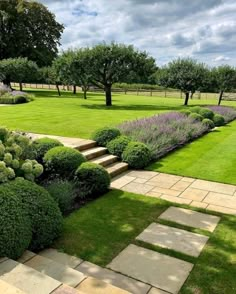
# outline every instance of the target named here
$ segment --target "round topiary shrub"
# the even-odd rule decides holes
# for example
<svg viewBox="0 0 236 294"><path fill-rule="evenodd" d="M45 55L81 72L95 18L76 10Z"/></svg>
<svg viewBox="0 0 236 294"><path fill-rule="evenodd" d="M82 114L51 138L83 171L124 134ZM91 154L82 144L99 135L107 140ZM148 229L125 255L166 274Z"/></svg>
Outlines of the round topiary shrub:
<svg viewBox="0 0 236 294"><path fill-rule="evenodd" d="M202 108L203 107L197 106L193 106L195 107L191 107L190 110L192 113L200 113L200 112Z"/></svg>
<svg viewBox="0 0 236 294"><path fill-rule="evenodd" d="M215 126L214 122L211 120L206 118L202 120L202 123L208 127L209 129L213 129Z"/></svg>
<svg viewBox="0 0 236 294"><path fill-rule="evenodd" d="M108 191L110 184L110 177L108 173L105 169L105 168L97 164L89 162L85 162L87 163L80 164L82 165L76 170L75 177L76 184L78 188L80 198L81 197L91 197L95 198L102 194L103 194Z"/></svg>
<svg viewBox="0 0 236 294"><path fill-rule="evenodd" d="M40 250L51 245L54 240L59 236L62 230L62 217L61 213L57 204L47 191L42 187L32 182L26 180L19 178L15 180L4 185L22 200L23 208L25 212L30 220L32 231L32 240L29 247L32 250Z"/></svg>
<svg viewBox="0 0 236 294"><path fill-rule="evenodd" d="M201 108L199 112L200 115L204 118L212 120L214 116L214 112L211 110L207 108Z"/></svg>
<svg viewBox="0 0 236 294"><path fill-rule="evenodd" d="M139 142L130 142L125 149L122 155L122 159L129 164L129 166L136 169L140 169L146 167L149 163L151 160L151 152L149 148L144 144Z"/></svg>
<svg viewBox="0 0 236 294"><path fill-rule="evenodd" d="M215 114L213 120L213 121L216 127L217 126L221 126L225 124L225 120L223 116L219 114Z"/></svg>
<svg viewBox="0 0 236 294"><path fill-rule="evenodd" d="M46 153L43 160L45 165L46 171L52 175L57 176L63 178L71 178L76 170L82 163L86 161L85 157L78 151L69 147L59 146L51 149Z"/></svg>
<svg viewBox="0 0 236 294"><path fill-rule="evenodd" d="M21 198L12 191L7 185L11 184L2 184L0 191L0 253L0 257L6 257L10 258L15 259L19 258L28 247L31 241L32 237L31 222L29 218L25 212L22 203Z"/></svg>
<svg viewBox="0 0 236 294"><path fill-rule="evenodd" d="M110 153L119 157L120 159L121 157L123 152L127 146L128 144L131 140L129 137L125 136L119 136L111 141L107 144L107 148L109 152Z"/></svg>
<svg viewBox="0 0 236 294"><path fill-rule="evenodd" d="M68 212L72 209L75 197L76 197L75 186L73 182L67 180L55 179L47 184L45 188L58 204L59 207L62 213L62 214L66 214Z"/></svg>
<svg viewBox="0 0 236 294"><path fill-rule="evenodd" d="M191 113L191 111L186 109L179 111L187 116L189 116Z"/></svg>
<svg viewBox="0 0 236 294"><path fill-rule="evenodd" d="M0 127L0 140L4 143L9 133L9 131L4 127Z"/></svg>
<svg viewBox="0 0 236 294"><path fill-rule="evenodd" d="M104 146L105 148L107 144L112 140L121 135L119 129L110 127L107 127L99 129L93 133L92 138L92 139L96 141L99 146Z"/></svg>
<svg viewBox="0 0 236 294"><path fill-rule="evenodd" d="M58 146L63 146L63 144L59 141L55 139L44 137L46 138L42 138L34 140L32 146L33 144L33 149L35 153L35 158L38 162L42 163L43 162L43 158L46 153L51 149Z"/></svg>
<svg viewBox="0 0 236 294"><path fill-rule="evenodd" d="M196 113L192 113L188 116L195 121L202 121L203 119L203 118L200 114Z"/></svg>

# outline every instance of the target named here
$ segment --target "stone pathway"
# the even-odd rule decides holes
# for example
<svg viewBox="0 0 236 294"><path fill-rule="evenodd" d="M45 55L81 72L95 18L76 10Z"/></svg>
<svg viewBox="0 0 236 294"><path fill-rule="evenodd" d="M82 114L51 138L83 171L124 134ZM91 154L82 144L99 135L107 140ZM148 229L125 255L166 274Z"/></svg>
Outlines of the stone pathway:
<svg viewBox="0 0 236 294"><path fill-rule="evenodd" d="M191 178L148 171L134 171L130 170L112 180L111 187L125 191L141 194L153 197L157 197L172 202L191 205L192 206L228 214L236 215L236 186L221 183L213 182Z"/></svg>

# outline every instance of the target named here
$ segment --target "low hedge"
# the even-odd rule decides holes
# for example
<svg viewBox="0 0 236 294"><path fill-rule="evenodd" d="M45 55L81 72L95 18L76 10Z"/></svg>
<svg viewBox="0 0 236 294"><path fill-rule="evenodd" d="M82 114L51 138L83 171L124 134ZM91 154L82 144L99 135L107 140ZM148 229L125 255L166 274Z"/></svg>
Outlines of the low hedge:
<svg viewBox="0 0 236 294"><path fill-rule="evenodd" d="M89 162L85 162L87 163L82 163L80 167L76 170L75 175L75 179L78 190L79 196L83 198L87 197L91 197L95 198L105 193L109 189L110 183L110 177L108 173L105 169L105 168L97 164Z"/></svg>
<svg viewBox="0 0 236 294"><path fill-rule="evenodd" d="M125 136L119 136L111 141L107 144L107 148L109 152L110 153L117 156L117 157L121 158L122 154L127 146L128 144L131 140L129 137Z"/></svg>
<svg viewBox="0 0 236 294"><path fill-rule="evenodd" d="M117 137L121 135L119 129L110 127L105 127L100 129L99 129L94 132L92 136L92 139L97 142L98 145L106 147L109 142Z"/></svg>
<svg viewBox="0 0 236 294"><path fill-rule="evenodd" d="M209 129L213 129L215 126L214 122L210 119L205 118L205 119L202 120L202 123L208 127Z"/></svg>

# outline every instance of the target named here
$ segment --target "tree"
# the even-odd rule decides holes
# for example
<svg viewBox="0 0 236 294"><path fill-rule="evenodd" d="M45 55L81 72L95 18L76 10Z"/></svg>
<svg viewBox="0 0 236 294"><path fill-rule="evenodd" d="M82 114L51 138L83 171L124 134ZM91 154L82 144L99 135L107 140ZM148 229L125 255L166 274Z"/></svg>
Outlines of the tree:
<svg viewBox="0 0 236 294"><path fill-rule="evenodd" d="M87 52L88 56L87 62L89 69L91 77L91 82L96 86L103 89L106 95L106 105L111 107L112 103L112 97L111 92L112 84L118 82L129 82L130 77L132 76L132 78L138 80L137 82L144 82L148 80L149 76L153 74L156 69L155 61L151 56L150 58L146 52L140 52L135 50L131 45L127 46L125 45L112 43L110 44L104 44L98 45L92 48Z"/></svg>
<svg viewBox="0 0 236 294"><path fill-rule="evenodd" d="M11 82L18 82L20 85L20 89L22 92L22 83L25 82L29 82L33 81L37 79L38 71L38 67L36 63L27 59L28 58L14 58L16 59L9 58L11 59L6 59L0 60L0 73L1 71L0 79L6 86L11 87Z"/></svg>
<svg viewBox="0 0 236 294"><path fill-rule="evenodd" d="M58 95L61 96L61 94L59 86L61 83L61 82L58 77L56 70L53 66L49 67L43 67L39 69L38 80L40 82L48 84L55 84L58 92Z"/></svg>
<svg viewBox="0 0 236 294"><path fill-rule="evenodd" d="M211 72L212 78L216 86L218 91L220 92L219 96L219 100L218 104L220 105L223 95L225 91L231 91L236 89L236 68L232 67L229 65L224 65L217 67L213 68Z"/></svg>
<svg viewBox="0 0 236 294"><path fill-rule="evenodd" d="M182 59L180 58L171 62L166 66L159 70L157 74L157 81L159 85L167 87L175 88L179 89L185 93L185 100L184 105L188 105L189 95L190 92L194 93L196 90L200 90L205 84L205 82L208 78L208 69L205 64L196 62L198 61L188 58L184 58Z"/></svg>
<svg viewBox="0 0 236 294"><path fill-rule="evenodd" d="M0 0L0 59L4 59L20 57L27 57L31 60L36 62L40 66L50 65L53 59L57 56L59 43L64 27L55 20L55 16L43 5L36 2L24 0Z"/></svg>

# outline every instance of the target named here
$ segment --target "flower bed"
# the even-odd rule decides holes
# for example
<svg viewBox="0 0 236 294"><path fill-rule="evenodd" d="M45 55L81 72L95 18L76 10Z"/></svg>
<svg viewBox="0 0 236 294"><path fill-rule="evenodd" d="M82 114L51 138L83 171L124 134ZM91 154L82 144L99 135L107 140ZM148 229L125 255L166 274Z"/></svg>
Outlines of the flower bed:
<svg viewBox="0 0 236 294"><path fill-rule="evenodd" d="M225 123L227 123L234 120L235 118L236 120L236 110L234 108L225 106L208 106L209 110L210 109L215 113L219 114L223 116L225 120Z"/></svg>

